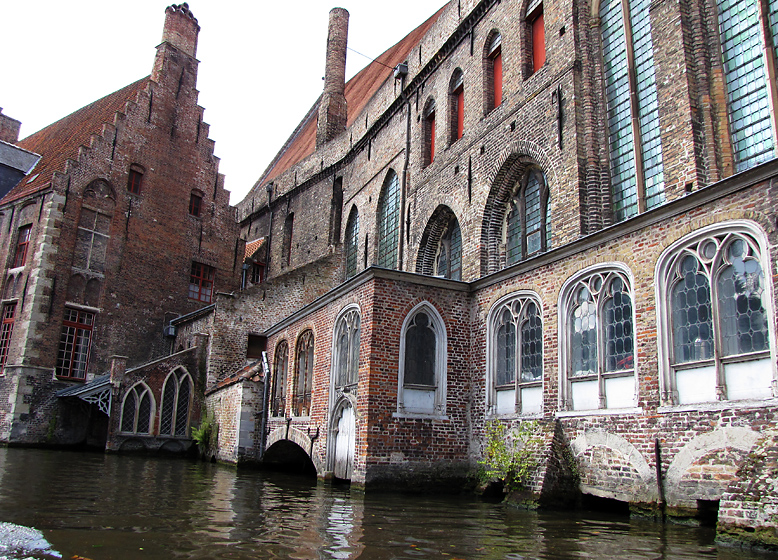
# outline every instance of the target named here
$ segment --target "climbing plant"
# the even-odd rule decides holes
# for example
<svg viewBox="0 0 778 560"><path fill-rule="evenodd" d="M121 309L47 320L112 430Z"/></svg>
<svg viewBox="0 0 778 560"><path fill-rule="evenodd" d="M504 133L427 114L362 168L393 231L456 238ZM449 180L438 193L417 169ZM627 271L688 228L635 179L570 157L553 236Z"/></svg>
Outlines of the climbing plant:
<svg viewBox="0 0 778 560"><path fill-rule="evenodd" d="M497 479L503 482L504 488L508 493L526 487L532 474L538 466L537 453L542 442L538 421L523 421L510 430L505 423L494 420L487 422L485 429L486 438L483 458L479 463L484 481L490 481Z"/></svg>
<svg viewBox="0 0 778 560"><path fill-rule="evenodd" d="M205 412L198 427L193 427L191 431L192 435L192 438L202 451L206 451L216 445L218 434L218 426L215 422L213 416Z"/></svg>

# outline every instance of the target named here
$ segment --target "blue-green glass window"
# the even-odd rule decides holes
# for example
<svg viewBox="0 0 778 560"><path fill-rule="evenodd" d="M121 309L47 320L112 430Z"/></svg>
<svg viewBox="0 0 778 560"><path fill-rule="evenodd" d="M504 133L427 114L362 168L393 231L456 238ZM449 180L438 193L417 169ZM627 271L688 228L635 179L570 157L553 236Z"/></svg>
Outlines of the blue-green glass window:
<svg viewBox="0 0 778 560"><path fill-rule="evenodd" d="M609 144L614 215L618 222L635 215L641 210L655 207L665 202L662 154L649 11L650 0L603 0L600 7L604 70L608 116ZM630 57L634 62L634 69L629 66ZM637 116L637 124L632 118Z"/></svg>
<svg viewBox="0 0 778 560"><path fill-rule="evenodd" d="M737 171L744 170L774 157L773 126L769 106L770 86L768 82L766 45L768 40L763 34L759 13L759 0L718 0L719 26L728 99L728 111L730 131ZM778 1L770 0L768 11L768 29L774 39L778 30Z"/></svg>
<svg viewBox="0 0 778 560"><path fill-rule="evenodd" d="M509 266L523 259L550 248L549 235L551 229L548 209L549 203L548 190L544 175L538 168L530 167L519 181L519 186L510 201L505 225L506 261Z"/></svg>
<svg viewBox="0 0 778 560"><path fill-rule="evenodd" d="M452 217L445 230L442 236L435 265L436 275L455 280L461 280L462 250L461 232L456 218Z"/></svg>
<svg viewBox="0 0 778 560"><path fill-rule="evenodd" d="M378 205L378 250L376 264L380 267L393 269L397 267L397 259L399 235L400 203L400 189L398 176L394 171L390 170L385 179L382 193Z"/></svg>
<svg viewBox="0 0 778 560"><path fill-rule="evenodd" d="M349 278L357 274L357 269L358 238L359 234L359 218L357 210L355 206L348 219L345 236L345 249L346 271L346 277Z"/></svg>

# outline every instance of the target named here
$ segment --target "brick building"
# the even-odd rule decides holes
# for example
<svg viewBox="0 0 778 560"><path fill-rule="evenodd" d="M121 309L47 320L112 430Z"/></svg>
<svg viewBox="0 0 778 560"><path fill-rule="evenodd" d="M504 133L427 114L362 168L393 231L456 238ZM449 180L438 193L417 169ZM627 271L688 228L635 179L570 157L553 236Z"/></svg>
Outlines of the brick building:
<svg viewBox="0 0 778 560"><path fill-rule="evenodd" d="M463 0L449 3L349 81L344 80L348 13L338 8L331 11L324 91L237 210L242 238L248 243L242 292L218 296L207 314L177 321L182 346L206 323L211 334L205 403L220 421L218 456L225 461L288 461L306 456L318 472L370 487L461 482L472 473L483 450L486 422L539 421L547 446L531 486L536 500L553 502L573 486L580 494L627 502L634 510L690 517L717 511L720 532L775 543L776 391L776 140L776 4L773 0L723 1L568 0L564 2ZM258 385L262 364L253 360L265 349L270 383Z"/></svg>
<svg viewBox="0 0 778 560"><path fill-rule="evenodd" d="M108 428L108 387L84 383L121 365L122 372L170 354L173 340L162 333L170 320L211 303L217 290L231 291L239 287L243 246L218 166L196 91L198 23L185 4L166 9L164 29L151 74L77 111L17 143L18 123L5 140L42 157L36 167L0 200L0 260L2 264L2 328L0 338L0 442L23 444L92 442L105 446ZM162 381L152 392L148 385L124 386L116 374L112 379L119 405L131 401L141 413L152 409L158 414L145 429L152 434L164 430L173 403L162 395ZM166 370L162 380L171 375L171 390L182 396L178 416L187 421L194 385L198 377L189 364ZM139 423L128 421L136 431Z"/></svg>

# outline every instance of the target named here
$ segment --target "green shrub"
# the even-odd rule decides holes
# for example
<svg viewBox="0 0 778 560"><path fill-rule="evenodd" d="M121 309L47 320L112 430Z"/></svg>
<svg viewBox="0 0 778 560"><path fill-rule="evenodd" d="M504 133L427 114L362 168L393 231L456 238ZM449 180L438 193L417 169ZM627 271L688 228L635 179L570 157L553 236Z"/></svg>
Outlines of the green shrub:
<svg viewBox="0 0 778 560"><path fill-rule="evenodd" d="M496 479L503 481L505 491L510 492L525 488L538 464L537 453L542 442L539 432L539 425L537 421L524 421L510 430L505 423L494 420L486 423L486 442L483 458L479 463L484 482Z"/></svg>

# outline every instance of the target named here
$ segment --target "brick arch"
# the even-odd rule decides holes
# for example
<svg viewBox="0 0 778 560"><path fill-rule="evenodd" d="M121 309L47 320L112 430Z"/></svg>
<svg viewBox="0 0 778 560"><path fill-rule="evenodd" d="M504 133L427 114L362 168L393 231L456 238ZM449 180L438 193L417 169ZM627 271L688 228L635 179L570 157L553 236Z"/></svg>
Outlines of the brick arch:
<svg viewBox="0 0 778 560"><path fill-rule="evenodd" d="M605 448L610 453L624 461L637 475L640 485L632 485L628 488L609 489L591 488L589 493L620 499L627 501L643 500L650 501L658 496L655 479L653 471L644 457L634 445L624 438L609 432L601 431L586 431L571 442L570 446L577 463L580 464L582 455L596 447Z"/></svg>
<svg viewBox="0 0 778 560"><path fill-rule="evenodd" d="M700 497L688 492L684 493L682 488L690 486L681 484L682 480L689 474L691 468L700 461L713 455L723 456L733 451L744 458L751 450L760 438L761 434L747 427L723 427L697 436L688 442L674 457L665 476L668 498L675 502L687 502L693 506L697 497L704 499L711 499L710 490ZM727 464L728 473L718 472L720 480L713 479L708 481L708 485L718 486L718 497L722 496L731 482L741 464ZM728 459L722 463L731 463Z"/></svg>
<svg viewBox="0 0 778 560"><path fill-rule="evenodd" d="M83 193L84 198L90 197L107 205L106 208L112 208L116 200L116 192L112 185L106 179L95 179L86 186Z"/></svg>
<svg viewBox="0 0 778 560"><path fill-rule="evenodd" d="M493 177L491 187L484 206L480 244L481 277L501 270L505 260L505 250L502 246L502 230L508 203L515 190L516 183L530 166L539 167L545 174L549 192L556 183L554 169L549 159L541 147L535 143L521 140L504 148L498 159L499 164L488 174ZM549 195L551 204L553 197Z"/></svg>
<svg viewBox="0 0 778 560"><path fill-rule="evenodd" d="M457 219L453 210L447 206L441 204L435 210L429 220L422 235L419 249L419 253L416 260L416 274L433 275L435 271L435 260L440 242L442 236L450 222Z"/></svg>
<svg viewBox="0 0 778 560"><path fill-rule="evenodd" d="M325 466L317 453L311 453L312 447L312 440L306 433L294 427L290 427L287 435L287 428L284 426L276 429L269 434L266 443L265 449L269 448L274 444L280 441L287 440L299 446L309 457L314 465L318 475L323 476L325 472Z"/></svg>

